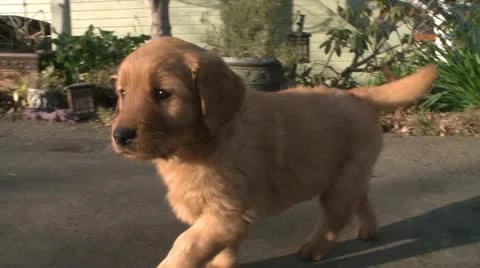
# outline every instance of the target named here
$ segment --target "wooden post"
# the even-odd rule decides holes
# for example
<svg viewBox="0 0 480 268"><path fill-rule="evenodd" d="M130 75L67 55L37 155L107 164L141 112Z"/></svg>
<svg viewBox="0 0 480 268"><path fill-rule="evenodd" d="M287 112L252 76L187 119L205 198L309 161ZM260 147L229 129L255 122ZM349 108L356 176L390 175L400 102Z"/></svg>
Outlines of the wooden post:
<svg viewBox="0 0 480 268"><path fill-rule="evenodd" d="M52 35L56 36L59 34L71 34L71 28L70 5L70 0L51 0L52 28Z"/></svg>
<svg viewBox="0 0 480 268"><path fill-rule="evenodd" d="M148 10L151 27L151 38L166 36L171 36L171 27L169 19L169 0L145 0L145 2L149 10Z"/></svg>

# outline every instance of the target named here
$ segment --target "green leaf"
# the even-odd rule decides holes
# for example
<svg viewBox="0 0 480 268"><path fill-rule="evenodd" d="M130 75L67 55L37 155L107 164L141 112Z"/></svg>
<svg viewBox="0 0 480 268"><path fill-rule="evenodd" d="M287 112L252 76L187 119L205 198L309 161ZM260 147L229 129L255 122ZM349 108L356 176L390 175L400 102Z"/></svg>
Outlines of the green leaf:
<svg viewBox="0 0 480 268"><path fill-rule="evenodd" d="M333 40L331 39L329 39L327 40L321 44L320 48L324 47L324 53L327 54L328 54L331 48L332 42Z"/></svg>
<svg viewBox="0 0 480 268"><path fill-rule="evenodd" d="M339 5L337 8L337 12L340 17L344 18L346 15L345 9Z"/></svg>
<svg viewBox="0 0 480 268"><path fill-rule="evenodd" d="M446 61L433 57L428 59L437 65L439 74L435 83L435 87L422 104L422 108L440 111L459 111L470 108L480 108L480 80L477 78L480 77L480 59L479 54L469 49L458 50L454 49L447 49L445 52L439 51Z"/></svg>
<svg viewBox="0 0 480 268"><path fill-rule="evenodd" d="M342 50L340 46L336 46L335 48L335 52L339 58L341 56Z"/></svg>

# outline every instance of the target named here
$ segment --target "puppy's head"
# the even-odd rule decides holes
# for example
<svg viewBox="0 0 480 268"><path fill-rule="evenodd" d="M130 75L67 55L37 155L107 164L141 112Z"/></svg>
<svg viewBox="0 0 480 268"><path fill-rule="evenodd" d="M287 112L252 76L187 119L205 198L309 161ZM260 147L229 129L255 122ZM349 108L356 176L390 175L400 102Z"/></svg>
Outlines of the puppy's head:
<svg viewBox="0 0 480 268"><path fill-rule="evenodd" d="M116 89L118 96L117 115L112 128L112 144L116 152L134 158L144 159L169 158L180 150L184 151L201 143L207 142L231 119L239 108L244 98L245 88L241 78L231 71L221 58L197 46L173 37L165 37L152 40L131 53L121 64L118 72Z"/></svg>

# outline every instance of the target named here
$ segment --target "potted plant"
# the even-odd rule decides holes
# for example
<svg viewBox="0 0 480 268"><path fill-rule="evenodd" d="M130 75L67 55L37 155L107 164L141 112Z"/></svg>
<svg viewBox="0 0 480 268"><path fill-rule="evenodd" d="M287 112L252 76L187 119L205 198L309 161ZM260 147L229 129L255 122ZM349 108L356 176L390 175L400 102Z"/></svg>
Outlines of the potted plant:
<svg viewBox="0 0 480 268"><path fill-rule="evenodd" d="M128 35L121 37L115 35L113 31L107 31L97 27L90 25L86 30L83 35L75 36L67 34L62 34L51 41L56 47L55 53L45 57L42 63L45 66L51 67L59 71L64 78L64 92L67 96L69 109L83 111L90 116L93 106L100 106L108 108L114 107L116 102L116 97L114 90L113 76L116 72L117 65L130 53L148 39L147 35L133 36ZM81 103L84 108L79 108L72 103ZM77 99L85 99L85 101Z"/></svg>
<svg viewBox="0 0 480 268"><path fill-rule="evenodd" d="M282 7L281 0L259 0L255 1L235 0L221 0L219 6L221 25L210 25L202 41L206 44L208 48L220 54L229 67L243 78L248 86L255 89L266 91L276 91L287 87L287 82L284 74L285 70L284 66L291 63L295 60L293 50L286 45L286 37L279 29L279 17L276 11ZM203 16L202 23L210 23L207 18Z"/></svg>
<svg viewBox="0 0 480 268"><path fill-rule="evenodd" d="M80 82L87 83L94 85L93 94L95 100L95 104L102 107L106 108L110 108L115 107L117 99L115 92L115 80L116 66L111 65L93 69L86 73L80 74Z"/></svg>

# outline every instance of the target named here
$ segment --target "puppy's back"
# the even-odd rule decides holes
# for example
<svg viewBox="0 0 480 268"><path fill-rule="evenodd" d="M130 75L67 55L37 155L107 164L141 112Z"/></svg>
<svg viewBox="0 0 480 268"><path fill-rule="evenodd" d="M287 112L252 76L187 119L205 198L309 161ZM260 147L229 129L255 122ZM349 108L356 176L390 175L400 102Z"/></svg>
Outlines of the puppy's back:
<svg viewBox="0 0 480 268"><path fill-rule="evenodd" d="M257 197L271 203L265 207L281 209L291 204L309 199L319 193L319 189L326 189L340 172L346 159L350 156L352 151L365 150L371 150L374 155L380 148L379 138L381 134L378 124L376 111L368 104L341 91L324 89L297 88L276 93L268 93L249 91L245 103L244 112L239 119L241 125L238 139L248 149L237 151L237 155L253 165L240 165L253 167L253 174L247 177L252 180L252 191L259 194L270 193L269 197ZM265 181L258 179L264 177Z"/></svg>

